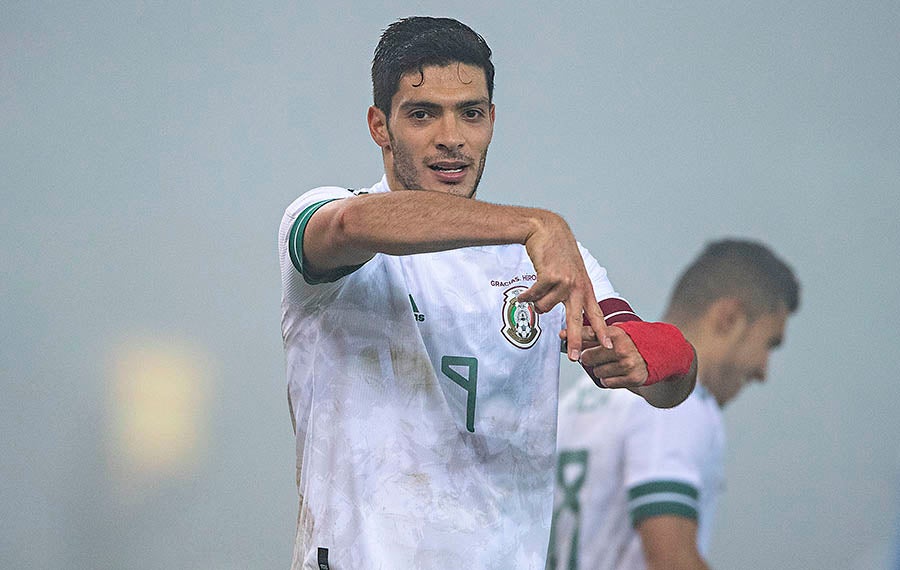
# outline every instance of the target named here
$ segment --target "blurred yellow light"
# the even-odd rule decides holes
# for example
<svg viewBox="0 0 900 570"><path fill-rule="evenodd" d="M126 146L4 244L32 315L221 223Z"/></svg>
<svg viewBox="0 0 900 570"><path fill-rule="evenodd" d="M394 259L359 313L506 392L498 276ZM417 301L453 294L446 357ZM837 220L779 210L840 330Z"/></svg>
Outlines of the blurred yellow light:
<svg viewBox="0 0 900 570"><path fill-rule="evenodd" d="M205 364L206 359L197 351L184 344L144 341L123 346L116 352L113 376L108 398L111 442L109 464L115 476L128 487L192 472L205 448L208 419L208 374Z"/></svg>

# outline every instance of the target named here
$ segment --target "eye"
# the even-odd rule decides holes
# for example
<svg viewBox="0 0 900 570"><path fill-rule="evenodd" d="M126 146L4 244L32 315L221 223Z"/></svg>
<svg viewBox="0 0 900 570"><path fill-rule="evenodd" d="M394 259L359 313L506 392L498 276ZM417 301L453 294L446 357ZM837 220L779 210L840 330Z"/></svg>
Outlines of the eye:
<svg viewBox="0 0 900 570"><path fill-rule="evenodd" d="M468 119L476 119L480 118L484 116L484 112L480 109L472 108L474 109L467 109L464 113L464 117Z"/></svg>
<svg viewBox="0 0 900 570"><path fill-rule="evenodd" d="M429 117L429 113L427 111L419 109L421 110L415 110L410 113L410 116L414 119L419 120L423 120Z"/></svg>

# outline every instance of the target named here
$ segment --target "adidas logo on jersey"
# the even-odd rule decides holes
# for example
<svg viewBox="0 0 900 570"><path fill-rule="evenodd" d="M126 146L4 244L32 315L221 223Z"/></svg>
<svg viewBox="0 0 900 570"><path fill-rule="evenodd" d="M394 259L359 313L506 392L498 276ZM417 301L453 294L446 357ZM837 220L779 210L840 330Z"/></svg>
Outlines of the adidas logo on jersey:
<svg viewBox="0 0 900 570"><path fill-rule="evenodd" d="M420 312L411 294L409 294L409 298L414 317L417 322L424 322L426 317L425 318L425 314Z"/></svg>

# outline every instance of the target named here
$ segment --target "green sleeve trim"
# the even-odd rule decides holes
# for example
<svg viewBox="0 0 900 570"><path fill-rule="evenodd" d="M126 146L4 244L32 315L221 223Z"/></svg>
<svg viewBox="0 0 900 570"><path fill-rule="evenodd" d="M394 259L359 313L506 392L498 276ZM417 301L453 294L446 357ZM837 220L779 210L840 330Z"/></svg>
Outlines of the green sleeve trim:
<svg viewBox="0 0 900 570"><path fill-rule="evenodd" d="M637 527L640 523L649 518L657 516L672 515L694 520L698 520L698 514L696 509L679 502L662 502L644 505L631 511L631 522L633 527Z"/></svg>
<svg viewBox="0 0 900 570"><path fill-rule="evenodd" d="M659 480L646 483L630 488L628 492L629 501L637 499L641 497L658 493L676 493L684 495L695 500L699 497L699 493L697 489L691 485L680 481L666 480Z"/></svg>
<svg viewBox="0 0 900 570"><path fill-rule="evenodd" d="M628 490L628 504L632 525L636 527L641 522L649 517L665 515L673 515L698 520L698 506L699 491L691 485L680 481L654 481L636 486Z"/></svg>
<svg viewBox="0 0 900 570"><path fill-rule="evenodd" d="M321 200L308 206L297 216L289 232L287 245L292 264L303 277L306 282L311 285L333 282L359 269L363 264L338 268L323 275L311 275L305 268L305 259L302 248L305 231L310 218L320 207L339 198Z"/></svg>

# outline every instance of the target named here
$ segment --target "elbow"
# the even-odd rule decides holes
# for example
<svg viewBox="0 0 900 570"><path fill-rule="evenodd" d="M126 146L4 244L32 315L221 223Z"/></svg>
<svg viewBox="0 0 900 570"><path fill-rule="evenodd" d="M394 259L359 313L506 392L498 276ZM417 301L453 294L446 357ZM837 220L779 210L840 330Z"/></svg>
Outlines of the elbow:
<svg viewBox="0 0 900 570"><path fill-rule="evenodd" d="M656 407L667 408L672 408L684 402L693 391L696 385L697 373L697 357L695 349L691 346L693 353L693 358L688 371L684 374L673 378L669 381L673 388L667 401L662 405Z"/></svg>
<svg viewBox="0 0 900 570"><path fill-rule="evenodd" d="M327 233L329 240L337 250L345 250L359 238L354 235L354 229L358 230L361 225L353 220L357 217L353 207L353 200L341 200L336 206L335 210L328 224Z"/></svg>

